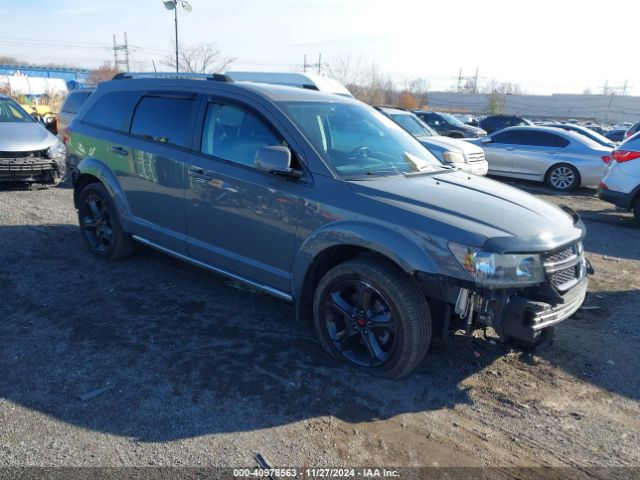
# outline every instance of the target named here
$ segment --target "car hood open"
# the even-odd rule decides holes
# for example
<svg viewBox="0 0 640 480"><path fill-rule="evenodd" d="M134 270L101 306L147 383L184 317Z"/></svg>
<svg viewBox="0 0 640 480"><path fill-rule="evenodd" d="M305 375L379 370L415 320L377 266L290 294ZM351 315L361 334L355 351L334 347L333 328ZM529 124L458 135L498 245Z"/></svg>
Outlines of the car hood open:
<svg viewBox="0 0 640 480"><path fill-rule="evenodd" d="M56 143L57 138L47 130L39 122L0 122L0 151L9 152L18 152L42 150L46 149Z"/></svg>
<svg viewBox="0 0 640 480"><path fill-rule="evenodd" d="M348 186L358 194L380 202L413 212L430 220L424 223L414 217L412 228L429 230L435 222L467 232L474 238L490 246L495 251L547 251L572 242L584 236L584 226L577 216L522 191L495 181L459 172L442 172L444 173L400 177L396 176L371 180L350 181ZM426 234L439 235L435 231Z"/></svg>

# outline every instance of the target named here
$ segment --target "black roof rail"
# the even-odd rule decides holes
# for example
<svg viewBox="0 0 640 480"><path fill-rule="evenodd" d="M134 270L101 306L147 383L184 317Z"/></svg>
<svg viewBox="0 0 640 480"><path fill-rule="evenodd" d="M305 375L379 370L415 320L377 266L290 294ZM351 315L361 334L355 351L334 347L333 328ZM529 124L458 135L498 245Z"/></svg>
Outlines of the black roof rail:
<svg viewBox="0 0 640 480"><path fill-rule="evenodd" d="M384 108L394 109L408 112L413 113L409 109L402 107L390 105L386 105L382 104L384 105L374 105L373 108L380 110Z"/></svg>
<svg viewBox="0 0 640 480"><path fill-rule="evenodd" d="M144 78L182 79L192 79L216 81L227 82L233 82L233 80L227 75L215 73L211 74L204 74L184 72L120 72L113 76L111 80L137 79Z"/></svg>

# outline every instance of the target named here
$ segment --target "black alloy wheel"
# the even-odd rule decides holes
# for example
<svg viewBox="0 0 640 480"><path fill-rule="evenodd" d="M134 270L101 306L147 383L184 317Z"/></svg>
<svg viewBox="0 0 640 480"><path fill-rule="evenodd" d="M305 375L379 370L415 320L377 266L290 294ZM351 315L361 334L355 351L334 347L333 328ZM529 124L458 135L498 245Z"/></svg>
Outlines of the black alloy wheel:
<svg viewBox="0 0 640 480"><path fill-rule="evenodd" d="M324 320L327 331L337 350L352 363L365 367L377 367L387 362L393 353L396 343L397 328L388 302L382 293L366 282L359 279L352 279L338 282L332 286L324 303Z"/></svg>

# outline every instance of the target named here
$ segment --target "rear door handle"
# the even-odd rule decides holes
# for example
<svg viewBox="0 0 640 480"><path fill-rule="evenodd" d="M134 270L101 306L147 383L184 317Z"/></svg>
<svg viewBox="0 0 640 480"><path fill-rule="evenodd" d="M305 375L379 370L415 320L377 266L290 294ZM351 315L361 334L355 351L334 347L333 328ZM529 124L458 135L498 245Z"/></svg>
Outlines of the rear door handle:
<svg viewBox="0 0 640 480"><path fill-rule="evenodd" d="M513 151L514 149L514 147L506 147L505 150L509 151Z"/></svg>
<svg viewBox="0 0 640 480"><path fill-rule="evenodd" d="M111 148L111 152L119 156L124 157L129 155L128 151L122 147L118 146L112 146Z"/></svg>

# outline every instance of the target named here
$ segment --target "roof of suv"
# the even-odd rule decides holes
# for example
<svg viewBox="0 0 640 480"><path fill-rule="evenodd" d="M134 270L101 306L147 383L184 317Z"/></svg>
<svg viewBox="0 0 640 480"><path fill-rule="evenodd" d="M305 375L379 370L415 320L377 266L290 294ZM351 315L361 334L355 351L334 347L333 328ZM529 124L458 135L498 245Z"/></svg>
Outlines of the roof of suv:
<svg viewBox="0 0 640 480"><path fill-rule="evenodd" d="M212 80L203 80L179 78L126 78L99 83L99 89L121 90L153 88L182 89L203 92L214 92L222 90L232 91L237 90L251 91L265 97L274 102L292 101L339 102L345 103L354 102L353 98L311 90L303 88L243 81L233 82L227 82Z"/></svg>

